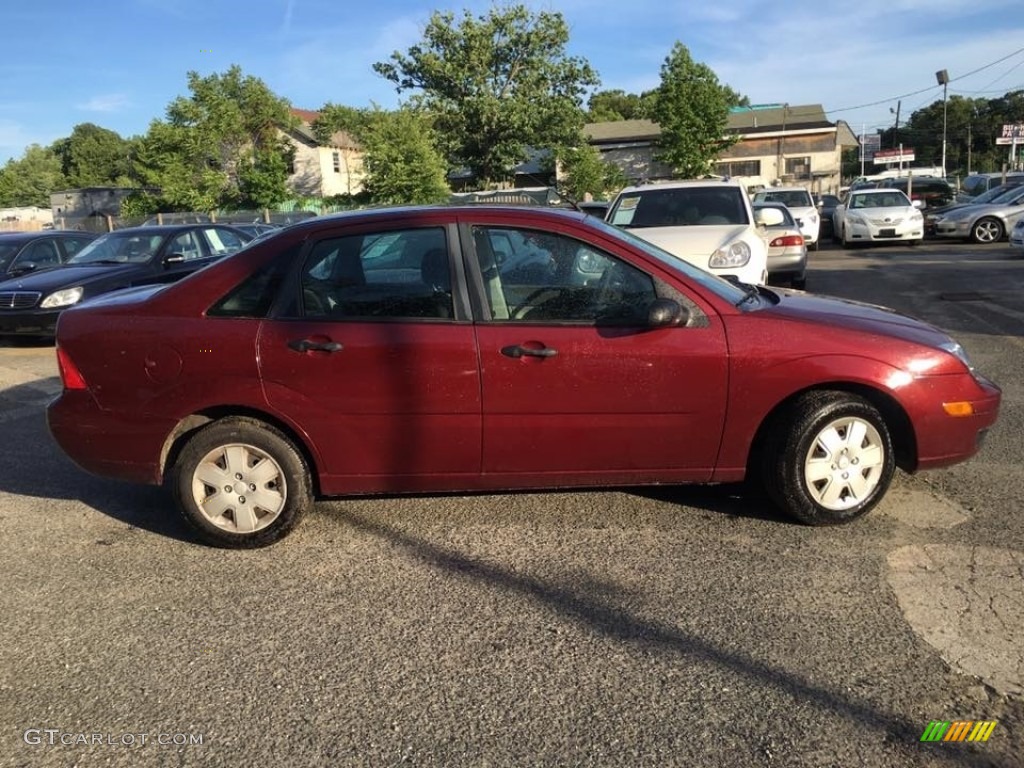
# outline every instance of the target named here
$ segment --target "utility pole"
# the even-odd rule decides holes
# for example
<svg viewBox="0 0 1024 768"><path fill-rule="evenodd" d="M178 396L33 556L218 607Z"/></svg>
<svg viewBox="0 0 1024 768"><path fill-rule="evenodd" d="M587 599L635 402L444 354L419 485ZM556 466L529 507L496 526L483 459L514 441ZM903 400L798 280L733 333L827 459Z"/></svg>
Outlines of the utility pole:
<svg viewBox="0 0 1024 768"><path fill-rule="evenodd" d="M936 77L937 83L943 85L943 122L942 145L942 170L944 179L946 175L947 130L947 93L949 78L948 71L944 69L936 72Z"/></svg>
<svg viewBox="0 0 1024 768"><path fill-rule="evenodd" d="M896 117L893 138L893 149L897 148L899 145L898 137L898 133L900 118L901 101L898 101L897 106L895 113ZM890 113L892 110L890 107Z"/></svg>
<svg viewBox="0 0 1024 768"><path fill-rule="evenodd" d="M969 176L971 172L972 160L972 124L969 123L968 128L968 146L967 173Z"/></svg>

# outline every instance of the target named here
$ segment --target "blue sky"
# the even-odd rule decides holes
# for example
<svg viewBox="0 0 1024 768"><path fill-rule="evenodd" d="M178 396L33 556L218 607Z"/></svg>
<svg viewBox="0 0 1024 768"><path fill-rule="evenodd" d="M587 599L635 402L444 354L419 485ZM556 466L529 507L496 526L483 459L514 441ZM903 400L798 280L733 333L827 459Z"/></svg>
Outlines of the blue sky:
<svg viewBox="0 0 1024 768"><path fill-rule="evenodd" d="M486 12L493 3L470 0L437 5L415 0L247 0L107 0L91 4L67 0L8 3L4 10L4 53L0 62L0 163L21 155L28 143L47 144L70 133L76 123L92 122L127 136L142 134L176 96L187 94L186 75L190 69L207 75L237 64L299 108L316 109L328 101L353 106L395 106L399 100L390 84L372 72L372 64L417 42L431 10ZM892 127L897 100L902 97L901 120L942 97L934 72L945 68L951 77L950 94L991 98L1024 86L1024 22L1019 0L860 0L854 3L793 0L772 4L759 0L570 0L529 3L531 9L561 12L571 27L569 53L585 57L599 73L603 87L638 92L658 85L660 65L677 39L687 46L695 59L709 65L721 80L757 103L823 104L831 120L845 119L856 130Z"/></svg>

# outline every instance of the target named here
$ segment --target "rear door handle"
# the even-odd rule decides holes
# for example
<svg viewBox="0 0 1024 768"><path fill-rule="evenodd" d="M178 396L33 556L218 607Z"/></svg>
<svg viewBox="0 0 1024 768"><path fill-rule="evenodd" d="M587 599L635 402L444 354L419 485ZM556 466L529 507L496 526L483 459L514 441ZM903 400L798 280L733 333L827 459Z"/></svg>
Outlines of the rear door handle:
<svg viewBox="0 0 1024 768"><path fill-rule="evenodd" d="M332 353L343 350L343 345L339 342L333 341L321 342L317 342L308 339L292 340L288 342L288 347L301 353L312 351L320 351Z"/></svg>
<svg viewBox="0 0 1024 768"><path fill-rule="evenodd" d="M555 357L558 353L556 349L547 347L538 349L528 348L517 345L510 345L501 349L501 353L506 356L513 358L520 358L524 356L544 358Z"/></svg>

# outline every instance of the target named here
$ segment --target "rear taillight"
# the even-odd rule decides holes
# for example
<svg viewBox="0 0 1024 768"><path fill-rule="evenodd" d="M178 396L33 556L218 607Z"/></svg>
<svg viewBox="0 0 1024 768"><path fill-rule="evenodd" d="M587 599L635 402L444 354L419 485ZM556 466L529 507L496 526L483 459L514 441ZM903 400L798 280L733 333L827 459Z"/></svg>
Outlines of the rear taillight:
<svg viewBox="0 0 1024 768"><path fill-rule="evenodd" d="M65 351L61 348L57 347L56 351L59 370L63 385L66 390L85 390L87 387L85 380L80 371Z"/></svg>
<svg viewBox="0 0 1024 768"><path fill-rule="evenodd" d="M770 247L789 247L794 246L798 247L804 245L804 237L797 235L787 235L774 238L770 243Z"/></svg>

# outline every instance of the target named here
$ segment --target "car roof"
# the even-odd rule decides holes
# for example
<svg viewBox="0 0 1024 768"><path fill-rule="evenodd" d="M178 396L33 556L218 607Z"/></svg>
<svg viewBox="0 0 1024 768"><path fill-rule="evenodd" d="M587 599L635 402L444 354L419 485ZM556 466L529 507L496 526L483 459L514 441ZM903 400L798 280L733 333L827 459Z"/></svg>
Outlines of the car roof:
<svg viewBox="0 0 1024 768"><path fill-rule="evenodd" d="M205 222L203 223L149 225L121 228L105 234L160 235L168 234L196 228L214 226L225 227L229 229L234 229L233 225L214 222Z"/></svg>
<svg viewBox="0 0 1024 768"><path fill-rule="evenodd" d="M666 182L659 182L641 185L627 187L621 190L620 194L651 190L673 189L703 187L720 187L735 188L743 191L742 185L737 181L730 179L713 179L685 180Z"/></svg>
<svg viewBox="0 0 1024 768"><path fill-rule="evenodd" d="M97 233L73 230L40 230L38 231L28 231L0 232L0 241L26 241L43 237L75 235L76 236L95 237Z"/></svg>

